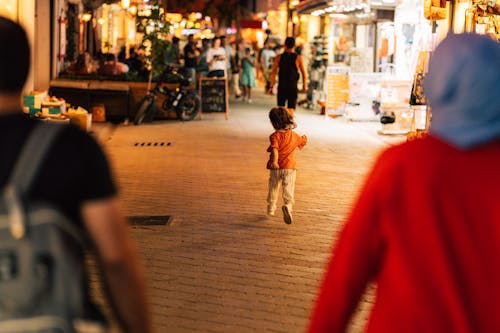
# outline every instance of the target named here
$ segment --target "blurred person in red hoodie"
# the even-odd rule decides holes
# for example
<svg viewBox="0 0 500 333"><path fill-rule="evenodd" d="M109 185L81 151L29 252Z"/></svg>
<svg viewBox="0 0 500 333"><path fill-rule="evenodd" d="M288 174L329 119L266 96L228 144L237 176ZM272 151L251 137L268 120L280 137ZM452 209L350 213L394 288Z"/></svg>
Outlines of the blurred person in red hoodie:
<svg viewBox="0 0 500 333"><path fill-rule="evenodd" d="M424 332L500 332L499 300L500 296L500 208L498 204L500 197L500 107L496 99L500 94L500 45L489 37L472 34L449 34L438 47L430 61L429 72L424 83L424 91L432 109L433 115L429 136L387 149L377 160L338 239L313 311L308 332L345 332L351 317L369 281L376 284L375 302L368 321L367 332L399 333Z"/></svg>

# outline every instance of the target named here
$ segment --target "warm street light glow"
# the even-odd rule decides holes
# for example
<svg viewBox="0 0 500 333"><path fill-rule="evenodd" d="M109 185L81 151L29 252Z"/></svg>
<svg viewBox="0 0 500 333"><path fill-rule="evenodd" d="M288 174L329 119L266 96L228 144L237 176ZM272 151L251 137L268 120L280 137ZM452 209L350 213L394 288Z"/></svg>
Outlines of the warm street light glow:
<svg viewBox="0 0 500 333"><path fill-rule="evenodd" d="M138 11L136 6L131 6L129 10L130 14L134 15L134 17L137 13L137 11Z"/></svg>
<svg viewBox="0 0 500 333"><path fill-rule="evenodd" d="M98 21L99 24L102 25L106 22L105 21L103 18L99 18Z"/></svg>
<svg viewBox="0 0 500 333"><path fill-rule="evenodd" d="M130 7L130 0L121 0L121 6L126 9Z"/></svg>
<svg viewBox="0 0 500 333"><path fill-rule="evenodd" d="M92 14L90 13L84 13L82 16L82 20L86 22L89 22L91 20L92 16Z"/></svg>

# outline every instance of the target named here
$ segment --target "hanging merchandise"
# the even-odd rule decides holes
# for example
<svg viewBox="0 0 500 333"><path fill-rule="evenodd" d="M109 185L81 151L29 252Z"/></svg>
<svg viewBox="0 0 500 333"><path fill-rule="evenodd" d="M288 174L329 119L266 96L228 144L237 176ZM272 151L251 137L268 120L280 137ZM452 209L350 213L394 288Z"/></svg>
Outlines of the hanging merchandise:
<svg viewBox="0 0 500 333"><path fill-rule="evenodd" d="M428 64L432 53L428 51L420 51L418 57L417 65L410 96L410 105L413 112L413 116L411 130L407 135L407 140L409 141L425 137L427 134L428 129L430 125L430 110L427 105L427 101L423 91L423 82L428 71Z"/></svg>
<svg viewBox="0 0 500 333"><path fill-rule="evenodd" d="M308 69L309 83L307 93L307 108L313 108L319 99L322 99L321 93L323 92L323 85L328 59L327 36L321 35L313 37L313 42L311 43L310 58L308 64Z"/></svg>
<svg viewBox="0 0 500 333"><path fill-rule="evenodd" d="M410 98L410 105L414 106L415 105L426 105L426 99L423 90L423 81L427 72L428 68L428 64L430 57L430 51L419 51L418 59L414 77Z"/></svg>
<svg viewBox="0 0 500 333"><path fill-rule="evenodd" d="M465 17L465 32L472 32L482 34L489 34L496 38L500 38L500 6L494 1L489 1L482 0L478 1L473 1L471 6L466 10Z"/></svg>
<svg viewBox="0 0 500 333"><path fill-rule="evenodd" d="M446 19L447 15L446 2L446 0L424 0L424 17L429 20L439 20Z"/></svg>

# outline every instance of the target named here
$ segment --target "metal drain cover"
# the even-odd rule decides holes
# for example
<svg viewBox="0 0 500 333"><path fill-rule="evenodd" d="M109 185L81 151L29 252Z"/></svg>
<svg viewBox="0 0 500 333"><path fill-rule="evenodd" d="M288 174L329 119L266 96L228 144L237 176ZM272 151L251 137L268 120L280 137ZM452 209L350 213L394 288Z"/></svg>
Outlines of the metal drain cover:
<svg viewBox="0 0 500 333"><path fill-rule="evenodd" d="M171 142L136 142L132 145L135 147L169 147L173 145L173 143Z"/></svg>
<svg viewBox="0 0 500 333"><path fill-rule="evenodd" d="M166 216L159 215L161 216L128 216L127 219L130 225L135 226L166 226L170 225L173 219L173 216L165 215Z"/></svg>

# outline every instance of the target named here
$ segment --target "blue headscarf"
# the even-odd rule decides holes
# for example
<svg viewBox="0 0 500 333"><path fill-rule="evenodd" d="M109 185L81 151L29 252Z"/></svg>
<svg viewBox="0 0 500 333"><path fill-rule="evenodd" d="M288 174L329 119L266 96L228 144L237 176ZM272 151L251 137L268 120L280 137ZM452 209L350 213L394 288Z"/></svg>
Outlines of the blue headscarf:
<svg viewBox="0 0 500 333"><path fill-rule="evenodd" d="M500 44L486 36L475 34L450 34L439 44L432 56L429 65L429 72L424 82L424 91L432 110L432 120L430 128L430 133L459 148L471 148L500 137Z"/></svg>

